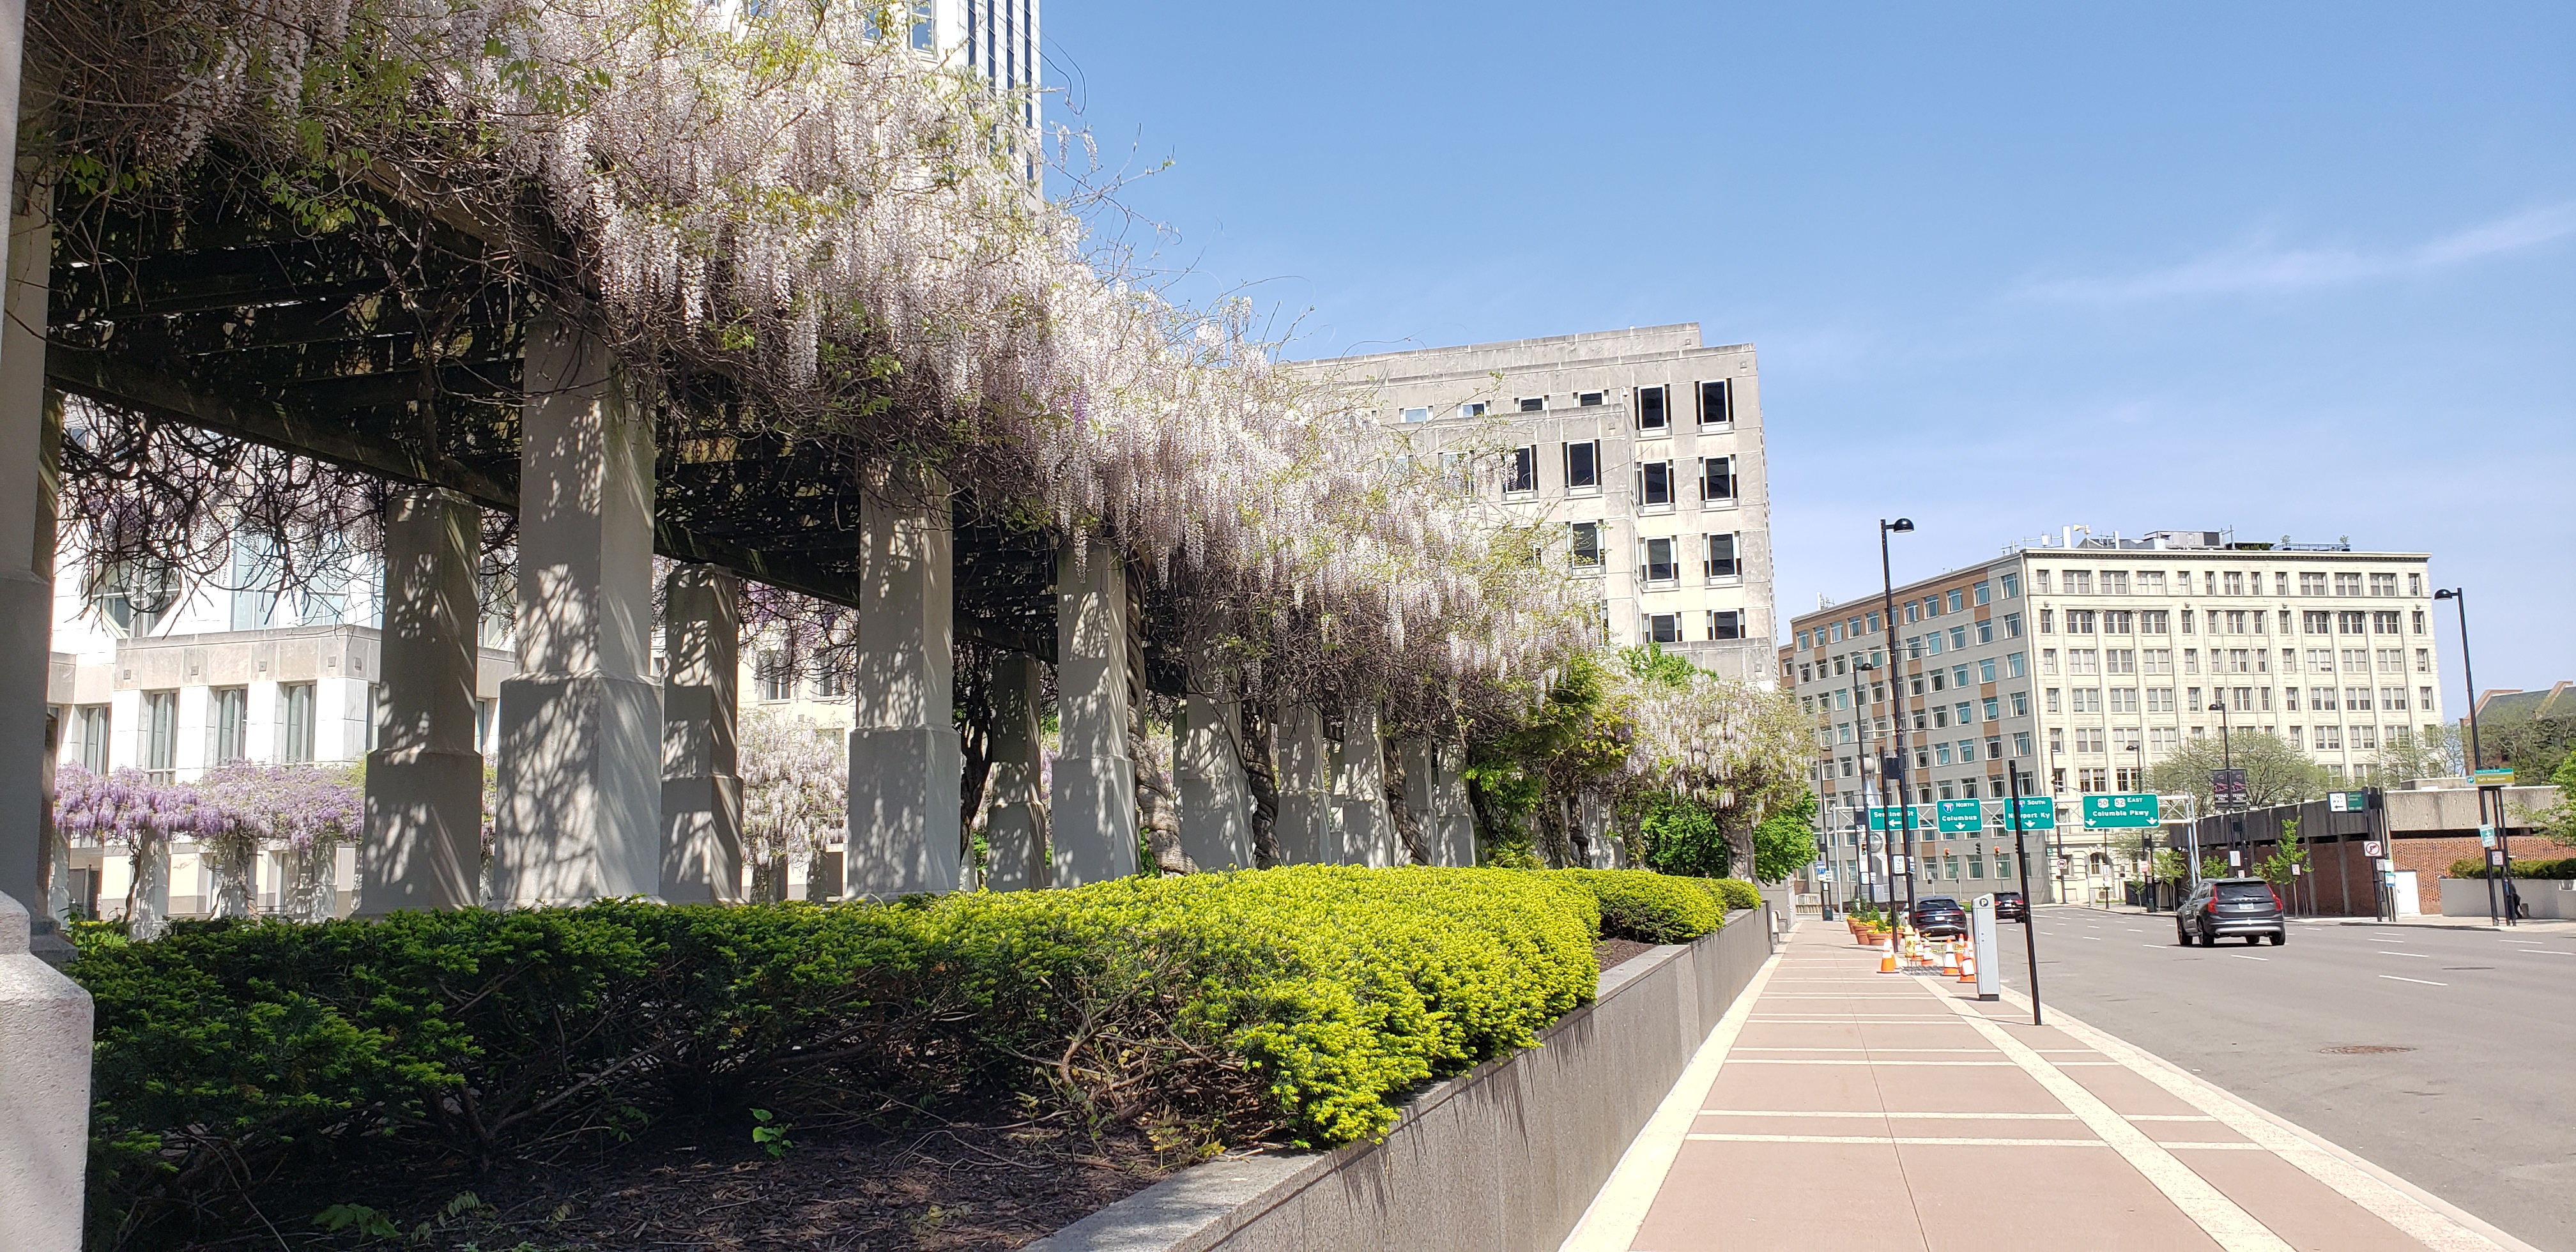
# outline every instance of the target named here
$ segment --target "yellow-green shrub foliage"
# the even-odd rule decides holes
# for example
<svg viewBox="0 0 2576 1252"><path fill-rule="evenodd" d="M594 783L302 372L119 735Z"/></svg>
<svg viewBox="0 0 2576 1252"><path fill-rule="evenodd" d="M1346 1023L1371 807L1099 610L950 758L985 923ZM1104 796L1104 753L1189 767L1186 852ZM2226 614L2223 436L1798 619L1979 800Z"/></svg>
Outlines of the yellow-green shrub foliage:
<svg viewBox="0 0 2576 1252"><path fill-rule="evenodd" d="M1656 944L1682 943L1722 928L1724 910L1714 894L1698 884L1706 881L1642 870L1568 869L1553 872L1588 891L1599 902L1602 936Z"/></svg>
<svg viewBox="0 0 2576 1252"><path fill-rule="evenodd" d="M380 921L182 923L153 943L88 930L70 972L95 998L92 1224L140 1248L245 1228L252 1211L377 1198L367 1189L427 1159L505 1167L535 1148L615 1141L669 1114L720 1122L758 1106L784 1115L1003 1105L1023 1094L1094 1118L1177 1117L1239 1143L1275 1135L1318 1147L1382 1134L1409 1089L1521 1046L1596 989L1597 891L1560 875L1505 870L1308 868L1120 880L1072 890L920 897L890 904L669 907L622 900L573 909L398 914Z"/></svg>
<svg viewBox="0 0 2576 1252"><path fill-rule="evenodd" d="M1711 880L1719 894L1723 907L1728 911L1762 908L1763 901L1759 887L1755 883L1739 879L1728 878Z"/></svg>

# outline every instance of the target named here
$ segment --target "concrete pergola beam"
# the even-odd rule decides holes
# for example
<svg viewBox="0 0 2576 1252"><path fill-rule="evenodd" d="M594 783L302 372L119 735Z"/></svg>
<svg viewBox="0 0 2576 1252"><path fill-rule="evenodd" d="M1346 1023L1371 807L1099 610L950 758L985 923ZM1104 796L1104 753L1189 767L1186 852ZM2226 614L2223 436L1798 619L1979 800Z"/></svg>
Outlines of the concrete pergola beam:
<svg viewBox="0 0 2576 1252"><path fill-rule="evenodd" d="M661 690L649 674L654 445L649 415L632 399L608 345L572 321L546 315L529 324L525 347L519 528L518 634L521 671L501 685L494 902L503 906L571 905L609 897L658 895L661 869Z"/></svg>

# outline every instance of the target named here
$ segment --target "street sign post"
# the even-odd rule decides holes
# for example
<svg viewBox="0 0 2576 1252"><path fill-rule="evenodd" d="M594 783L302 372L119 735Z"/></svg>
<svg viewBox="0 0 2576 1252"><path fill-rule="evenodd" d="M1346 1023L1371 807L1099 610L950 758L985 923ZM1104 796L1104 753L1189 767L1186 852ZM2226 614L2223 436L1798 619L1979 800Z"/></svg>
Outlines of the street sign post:
<svg viewBox="0 0 2576 1252"><path fill-rule="evenodd" d="M2492 850L2498 847L2495 829L2492 825L2482 825L2479 830L2480 843L2482 848Z"/></svg>
<svg viewBox="0 0 2576 1252"><path fill-rule="evenodd" d="M2150 827L2161 824L2158 797L2152 794L2109 794L2083 796L2083 824L2086 829L2107 829Z"/></svg>
<svg viewBox="0 0 2576 1252"><path fill-rule="evenodd" d="M1981 801L1973 799L1945 799L1937 802L1937 827L1940 833L1976 833L1982 828L1983 808Z"/></svg>
<svg viewBox="0 0 2576 1252"><path fill-rule="evenodd" d="M2366 858L2376 859L2382 857L2382 843L2377 840L2365 840L2363 844Z"/></svg>

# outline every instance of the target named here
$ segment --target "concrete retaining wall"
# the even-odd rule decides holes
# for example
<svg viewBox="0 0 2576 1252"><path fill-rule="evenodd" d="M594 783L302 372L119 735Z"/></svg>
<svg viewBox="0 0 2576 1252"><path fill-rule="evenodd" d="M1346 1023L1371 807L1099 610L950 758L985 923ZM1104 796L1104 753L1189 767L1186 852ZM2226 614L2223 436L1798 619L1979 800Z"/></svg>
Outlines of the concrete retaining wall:
<svg viewBox="0 0 2576 1252"><path fill-rule="evenodd" d="M1542 1252L1559 1247L1711 1029L1774 949L1768 909L1733 913L1725 930L1689 944L1661 947L1604 973L1595 1003L1577 1009L1542 1033L1541 1044L1430 1088L1409 1103L1384 1142L1350 1145L1329 1153L1253 1156L1198 1165L1028 1246L1031 1252L1294 1252L1305 1249L1402 1251L1465 1248Z"/></svg>
<svg viewBox="0 0 2576 1252"><path fill-rule="evenodd" d="M2514 883L2529 920L2576 920L2576 880L2514 879ZM2441 910L2443 916L2487 918L2491 909L2487 879L2439 879ZM2493 908L2502 909L2500 884Z"/></svg>

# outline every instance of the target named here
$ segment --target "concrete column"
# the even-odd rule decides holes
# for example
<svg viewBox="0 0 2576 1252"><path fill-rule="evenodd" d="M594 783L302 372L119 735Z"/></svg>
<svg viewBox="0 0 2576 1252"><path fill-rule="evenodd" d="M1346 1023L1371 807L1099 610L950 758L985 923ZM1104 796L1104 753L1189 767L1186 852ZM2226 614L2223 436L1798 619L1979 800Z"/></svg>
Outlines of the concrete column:
<svg viewBox="0 0 2576 1252"><path fill-rule="evenodd" d="M1250 868L1255 864L1251 834L1251 796L1242 763L1240 704L1232 697L1227 676L1204 664L1194 664L1190 689L1174 727L1175 785L1179 807L1180 837L1185 854L1202 870Z"/></svg>
<svg viewBox="0 0 2576 1252"><path fill-rule="evenodd" d="M1436 770L1437 749L1430 741L1416 737L1398 740L1393 748L1403 769L1405 805L1419 829L1429 865L1444 865ZM1399 836L1398 848L1400 855L1404 850Z"/></svg>
<svg viewBox="0 0 2576 1252"><path fill-rule="evenodd" d="M1284 709L1274 740L1278 797L1274 826L1274 840L1283 864L1331 863L1338 853L1331 795L1331 759L1320 712L1311 705L1294 705Z"/></svg>
<svg viewBox="0 0 2576 1252"><path fill-rule="evenodd" d="M849 742L849 826L845 857L845 899L887 899L913 893L955 891L961 886L962 749L953 722L952 523L947 485L933 473L897 473L869 486L861 502L862 556L854 725Z"/></svg>
<svg viewBox="0 0 2576 1252"><path fill-rule="evenodd" d="M1340 851L1333 859L1339 863L1382 868L1403 862L1397 850L1398 841L1385 802L1385 773L1379 715L1374 708L1345 714L1343 739L1332 748L1332 798L1339 815Z"/></svg>
<svg viewBox="0 0 2576 1252"><path fill-rule="evenodd" d="M437 488L414 488L390 497L385 514L385 602L379 667L385 713L377 749L365 755L365 837L359 846L358 916L380 916L398 910L453 909L477 905L482 856L480 840L483 762L475 742L478 511L470 501Z"/></svg>
<svg viewBox="0 0 2576 1252"><path fill-rule="evenodd" d="M0 1228L10 1249L28 1252L76 1252L81 1246L93 1036L93 1007L90 995L30 952L30 914L16 899L0 893L0 1092L5 1092L5 1118L0 1118Z"/></svg>
<svg viewBox="0 0 2576 1252"><path fill-rule="evenodd" d="M30 944L41 960L66 961L72 952L47 904L53 866L47 853L49 665L53 599L55 507L60 441L60 405L48 401L43 374L51 241L49 192L39 187L33 209L16 204L7 248L5 296L0 296L0 449L8 453L0 463L0 892L34 903ZM0 169L14 169L22 2L7 0L0 4L0 106L9 122L0 139Z"/></svg>
<svg viewBox="0 0 2576 1252"><path fill-rule="evenodd" d="M1042 662L1022 653L1005 653L994 661L993 702L996 720L992 738L992 770L985 828L986 850L985 885L996 892L1044 887L1050 882L1039 716Z"/></svg>
<svg viewBox="0 0 2576 1252"><path fill-rule="evenodd" d="M1129 704L1133 697L1128 636L1132 629L1122 553L1107 542L1074 540L1061 548L1057 569L1058 627L1059 754L1054 763L1049 807L1053 885L1068 887L1133 875L1139 871L1134 763L1129 744Z"/></svg>
<svg viewBox="0 0 2576 1252"><path fill-rule="evenodd" d="M660 895L671 903L739 903L742 896L742 796L737 754L738 656L741 619L739 578L712 565L678 566L666 577L663 705L662 848Z"/></svg>
<svg viewBox="0 0 2576 1252"><path fill-rule="evenodd" d="M661 866L661 691L648 674L653 530L653 447L649 416L630 397L606 344L573 323L543 316L529 326L523 367L522 450L518 596L519 673L501 684L494 896L497 904L522 907L657 893Z"/></svg>
<svg viewBox="0 0 2576 1252"><path fill-rule="evenodd" d="M1433 811L1438 814L1434 842L1436 864L1453 867L1473 867L1477 862L1473 817L1464 781L1465 746L1454 742L1435 746L1431 754L1433 762Z"/></svg>

